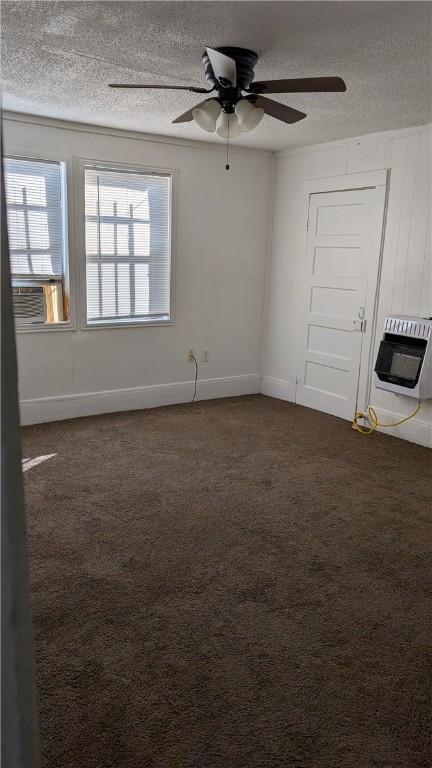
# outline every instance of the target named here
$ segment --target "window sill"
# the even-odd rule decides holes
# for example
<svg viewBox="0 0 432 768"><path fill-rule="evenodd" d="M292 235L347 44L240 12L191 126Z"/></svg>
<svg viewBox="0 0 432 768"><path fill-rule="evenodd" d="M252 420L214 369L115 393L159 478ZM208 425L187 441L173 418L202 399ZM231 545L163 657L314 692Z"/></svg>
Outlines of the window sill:
<svg viewBox="0 0 432 768"><path fill-rule="evenodd" d="M88 323L80 329L84 331L103 330L121 329L125 328L129 329L134 328L141 329L151 327L170 326L174 325L174 319L164 320L156 320L149 320L126 322L106 322Z"/></svg>
<svg viewBox="0 0 432 768"><path fill-rule="evenodd" d="M54 333L76 331L76 326L69 321L64 321L64 322L40 324L34 324L15 326L15 334L32 333L47 333L56 332Z"/></svg>
<svg viewBox="0 0 432 768"><path fill-rule="evenodd" d="M79 330L83 331L125 329L138 328L142 329L148 327L172 326L175 324L173 319L168 320L151 320L136 322L112 323L114 322L89 324L82 326ZM61 323L39 324L41 325L34 324L15 326L15 333L18 335L31 333L56 333L78 331L77 326L68 321Z"/></svg>

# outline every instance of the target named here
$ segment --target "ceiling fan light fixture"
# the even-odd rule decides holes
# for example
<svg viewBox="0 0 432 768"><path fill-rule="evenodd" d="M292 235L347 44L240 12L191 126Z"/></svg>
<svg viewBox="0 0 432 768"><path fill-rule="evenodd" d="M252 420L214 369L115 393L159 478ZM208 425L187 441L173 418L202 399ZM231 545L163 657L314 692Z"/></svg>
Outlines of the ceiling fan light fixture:
<svg viewBox="0 0 432 768"><path fill-rule="evenodd" d="M202 105L192 110L192 114L193 118L200 128L208 132L214 132L216 129L216 124L221 112L221 107L219 103L216 99L211 99Z"/></svg>
<svg viewBox="0 0 432 768"><path fill-rule="evenodd" d="M253 130L261 121L264 115L264 109L255 107L247 98L242 98L237 103L235 107L235 112L238 119L239 127L242 132L247 132Z"/></svg>
<svg viewBox="0 0 432 768"><path fill-rule="evenodd" d="M233 139L241 135L241 132L238 119L235 113L229 113L221 112L216 125L216 132L220 137L225 138Z"/></svg>

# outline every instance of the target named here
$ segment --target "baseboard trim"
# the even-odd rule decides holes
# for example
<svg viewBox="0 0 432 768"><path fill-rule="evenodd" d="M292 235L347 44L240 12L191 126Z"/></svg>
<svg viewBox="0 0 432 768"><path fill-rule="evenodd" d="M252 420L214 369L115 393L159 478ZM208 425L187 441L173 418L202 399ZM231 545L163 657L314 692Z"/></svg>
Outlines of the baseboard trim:
<svg viewBox="0 0 432 768"><path fill-rule="evenodd" d="M22 400L20 404L21 425L28 425L113 412L144 409L189 402L193 397L194 381L185 381L139 387ZM295 402L295 383L284 380L256 373L250 374L199 380L197 386L197 400L202 400L261 393L278 399ZM378 428L381 432L432 448L432 423L416 418L399 426L386 429ZM376 407L378 418L384 422L390 422L401 419L404 415Z"/></svg>
<svg viewBox="0 0 432 768"><path fill-rule="evenodd" d="M261 382L261 393L265 395L295 403L295 385L291 382L281 379L264 375Z"/></svg>
<svg viewBox="0 0 432 768"><path fill-rule="evenodd" d="M139 387L95 392L90 392L25 400L20 401L21 425L28 425L113 412L158 407L166 405L185 403L191 401L194 389L194 380ZM259 373L199 380L197 386L197 400L202 400L259 393L261 388L261 378Z"/></svg>
<svg viewBox="0 0 432 768"><path fill-rule="evenodd" d="M377 428L380 432L407 440L427 447L432 448L432 423L418 418L414 418L396 427L383 428L379 427ZM386 423L394 422L403 419L404 415L374 406L379 421Z"/></svg>

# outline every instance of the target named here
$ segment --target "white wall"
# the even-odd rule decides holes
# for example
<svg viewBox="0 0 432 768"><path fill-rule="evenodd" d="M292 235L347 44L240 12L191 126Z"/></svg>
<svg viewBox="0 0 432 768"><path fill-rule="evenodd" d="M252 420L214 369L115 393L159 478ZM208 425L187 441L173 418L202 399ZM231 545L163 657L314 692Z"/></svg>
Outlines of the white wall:
<svg viewBox="0 0 432 768"><path fill-rule="evenodd" d="M187 361L187 350L209 349L210 362L200 365L200 378L209 380L199 386L198 397L209 397L260 391L260 349L262 337L263 288L269 238L272 154L232 147L230 172L225 171L224 146L219 145L166 140L66 123L8 115L4 122L5 152L66 159L73 156L173 169L177 172L175 196L175 324L171 326L18 333L19 385L23 423L115 410L189 400L192 395L193 365ZM70 255L72 272L76 271L78 255L73 249Z"/></svg>
<svg viewBox="0 0 432 768"><path fill-rule="evenodd" d="M79 157L168 168L177 170L175 241L176 278L174 326L22 333L18 334L19 382L23 423L189 400L192 393L193 368L186 358L188 349L210 349L210 362L200 366L199 398L258 392L263 372L263 392L295 401L299 325L303 309L302 281L306 222L302 190L304 181L380 169L391 170L377 330L377 343L384 315L391 312L427 316L432 315L430 231L431 126L374 135L280 153L272 158L271 154L232 147L232 170L226 173L221 145L187 142L8 114L4 122L5 152L38 156ZM384 420L392 420L411 411L413 400L372 389L371 400ZM431 445L432 405L424 404L418 417L392 432ZM266 337L262 343L263 298L267 270ZM270 218L273 217L271 263L268 258ZM71 251L71 268L76 269L78 253ZM276 175L272 186L272 164Z"/></svg>
<svg viewBox="0 0 432 768"><path fill-rule="evenodd" d="M272 259L267 291L267 327L264 353L263 390L268 393L294 401L297 372L297 346L304 299L302 288L306 218L303 202L303 183L308 180L380 169L390 169L390 182L377 321L376 345L382 330L384 316L391 312L421 316L432 316L431 287L431 126L379 134L277 154L276 158L272 245ZM388 393L372 388L371 401L385 421L393 421L413 410L415 402L409 398ZM391 431L395 434L432 446L432 401L423 405L417 418Z"/></svg>

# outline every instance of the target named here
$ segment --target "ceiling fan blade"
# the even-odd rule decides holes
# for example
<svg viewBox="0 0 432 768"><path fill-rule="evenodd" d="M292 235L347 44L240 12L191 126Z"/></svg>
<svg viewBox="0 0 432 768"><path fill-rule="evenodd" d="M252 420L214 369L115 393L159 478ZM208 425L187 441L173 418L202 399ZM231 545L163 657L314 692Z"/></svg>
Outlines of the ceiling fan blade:
<svg viewBox="0 0 432 768"><path fill-rule="evenodd" d="M218 51L208 47L206 47L206 51L209 58L214 75L222 87L236 87L237 79L236 61L233 59Z"/></svg>
<svg viewBox="0 0 432 768"><path fill-rule="evenodd" d="M109 87L113 88L136 89L150 89L183 90L195 93L210 93L213 89L207 89L198 87L190 86L178 86L164 85L142 84L111 83L110 82Z"/></svg>
<svg viewBox="0 0 432 768"><path fill-rule="evenodd" d="M264 94L277 93L296 93L319 92L342 92L346 91L346 86L342 78L338 77L315 77L311 78L284 79L254 82L249 86L249 92Z"/></svg>
<svg viewBox="0 0 432 768"><path fill-rule="evenodd" d="M262 108L265 113L277 119L289 124L294 123L306 118L306 114L300 111L275 101L266 98L260 95L253 97L247 97L253 103L255 107Z"/></svg>
<svg viewBox="0 0 432 768"><path fill-rule="evenodd" d="M193 116L192 111L200 107L207 102L213 99L206 99L193 106L193 107L172 121L174 123L181 123L191 121L193 120Z"/></svg>

